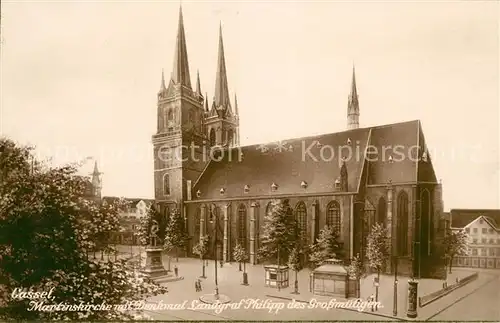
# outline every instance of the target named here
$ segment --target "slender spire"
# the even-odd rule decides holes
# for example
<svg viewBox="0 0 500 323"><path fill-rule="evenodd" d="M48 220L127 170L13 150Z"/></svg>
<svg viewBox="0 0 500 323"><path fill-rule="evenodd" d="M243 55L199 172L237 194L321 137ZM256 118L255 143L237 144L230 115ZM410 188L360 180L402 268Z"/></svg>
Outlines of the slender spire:
<svg viewBox="0 0 500 323"><path fill-rule="evenodd" d="M179 9L179 14L178 31L175 52L173 69L171 78L173 82L177 84L181 84L191 89L191 85L189 69L188 58L186 46L186 42L184 28L182 10L182 6Z"/></svg>
<svg viewBox="0 0 500 323"><path fill-rule="evenodd" d="M95 161L94 168L92 175L97 176L99 176L100 172L99 174L98 168L97 161Z"/></svg>
<svg viewBox="0 0 500 323"><path fill-rule="evenodd" d="M237 96L235 93L235 102L234 100L235 104L235 115L239 115L238 107Z"/></svg>
<svg viewBox="0 0 500 323"><path fill-rule="evenodd" d="M166 90L165 80L164 75L164 71L162 68L161 79L161 84L159 92L160 93Z"/></svg>
<svg viewBox="0 0 500 323"><path fill-rule="evenodd" d="M355 68L353 64L353 68L352 81L351 90L348 98L347 121L347 125L348 129L355 129L359 128L359 117L360 113L359 108L359 104L357 91L355 73Z"/></svg>
<svg viewBox="0 0 500 323"><path fill-rule="evenodd" d="M230 106L229 94L225 61L224 52L222 33L222 27L220 24L219 35L218 63L217 67L215 87L215 104L217 108L221 106L225 107Z"/></svg>
<svg viewBox="0 0 500 323"><path fill-rule="evenodd" d="M358 97L356 84L355 71L355 67L353 64L352 82L350 95L350 99L353 101L357 101Z"/></svg>
<svg viewBox="0 0 500 323"><path fill-rule="evenodd" d="M200 82L199 69L197 72L197 80L196 89L196 93L201 96L202 95L201 92L201 86Z"/></svg>

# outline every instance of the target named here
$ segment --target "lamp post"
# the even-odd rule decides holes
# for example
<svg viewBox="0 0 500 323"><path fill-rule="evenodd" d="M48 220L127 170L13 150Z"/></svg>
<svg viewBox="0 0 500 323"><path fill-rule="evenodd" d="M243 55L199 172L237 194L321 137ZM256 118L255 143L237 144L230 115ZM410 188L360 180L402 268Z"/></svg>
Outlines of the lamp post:
<svg viewBox="0 0 500 323"><path fill-rule="evenodd" d="M210 209L211 215L211 219L210 223L215 225L214 226L214 231L215 229L214 238L214 257L215 277L215 293L214 295L216 300L220 299L219 298L218 282L217 275L218 277L217 266L217 249L218 229L217 231L218 225L218 218L216 213L214 216L214 212L213 208Z"/></svg>
<svg viewBox="0 0 500 323"><path fill-rule="evenodd" d="M393 310L393 315L396 316L397 316L397 293L398 279L397 275L398 265L398 259L396 255L395 255L393 259L394 259L394 291Z"/></svg>

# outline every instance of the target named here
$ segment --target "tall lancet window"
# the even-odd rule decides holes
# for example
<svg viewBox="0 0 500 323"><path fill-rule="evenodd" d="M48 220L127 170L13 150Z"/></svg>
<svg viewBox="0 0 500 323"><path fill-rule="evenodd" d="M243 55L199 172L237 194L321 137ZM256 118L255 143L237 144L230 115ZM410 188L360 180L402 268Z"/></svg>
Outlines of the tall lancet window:
<svg viewBox="0 0 500 323"><path fill-rule="evenodd" d="M307 211L306 206L304 202L299 202L297 205L295 212L295 216L298 226L300 237L303 242L305 242L307 238Z"/></svg>
<svg viewBox="0 0 500 323"><path fill-rule="evenodd" d="M382 224L384 223L386 217L387 211L386 202L384 198L382 196L379 200L378 204L377 213L377 223Z"/></svg>
<svg viewBox="0 0 500 323"><path fill-rule="evenodd" d="M163 187L164 195L166 196L170 195L170 179L169 174L165 174L163 178Z"/></svg>
<svg viewBox="0 0 500 323"><path fill-rule="evenodd" d="M432 224L431 203L430 193L428 189L424 189L421 194L422 221L424 224L423 228L428 232L423 232L422 237L425 237L427 241L425 242L426 248L425 252L429 255L431 254L432 244L432 232L433 228Z"/></svg>
<svg viewBox="0 0 500 323"><path fill-rule="evenodd" d="M212 128L210 131L209 139L210 141L210 146L215 146L216 142L216 136L215 129Z"/></svg>
<svg viewBox="0 0 500 323"><path fill-rule="evenodd" d="M397 242L398 254L400 256L408 256L408 218L409 214L408 209L408 196L403 190L399 195L397 199L397 236L398 244Z"/></svg>
<svg viewBox="0 0 500 323"><path fill-rule="evenodd" d="M193 235L194 241L198 241L200 237L201 231L201 226L200 222L201 216L201 209L199 206L196 210L193 221L194 221L194 231Z"/></svg>
<svg viewBox="0 0 500 323"><path fill-rule="evenodd" d="M234 144L234 136L233 131L234 130L230 129L228 131L228 136L227 141L228 145L233 146Z"/></svg>
<svg viewBox="0 0 500 323"><path fill-rule="evenodd" d="M246 207L243 203L238 208L238 240L241 245L246 249L247 249L246 240L247 242L247 222L246 224L247 218L247 212Z"/></svg>
<svg viewBox="0 0 500 323"><path fill-rule="evenodd" d="M328 204L327 208L326 225L331 227L340 235L341 222L340 215L340 206L338 202L336 201L332 201Z"/></svg>

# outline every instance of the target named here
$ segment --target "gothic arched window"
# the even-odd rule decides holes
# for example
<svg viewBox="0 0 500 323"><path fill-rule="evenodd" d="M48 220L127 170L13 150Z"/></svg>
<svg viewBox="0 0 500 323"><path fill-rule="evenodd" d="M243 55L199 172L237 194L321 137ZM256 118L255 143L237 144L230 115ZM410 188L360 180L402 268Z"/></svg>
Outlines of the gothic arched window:
<svg viewBox="0 0 500 323"><path fill-rule="evenodd" d="M246 223L247 215L247 211L245 205L241 204L238 208L238 240L241 245L246 248L247 228Z"/></svg>
<svg viewBox="0 0 500 323"><path fill-rule="evenodd" d="M385 199L382 196L379 200L378 204L377 213L377 223L382 224L383 224L385 219L387 210L386 203Z"/></svg>
<svg viewBox="0 0 500 323"><path fill-rule="evenodd" d="M302 240L306 240L307 234L307 211L306 206L304 202L299 202L296 207L295 214L295 218L297 222L300 236Z"/></svg>
<svg viewBox="0 0 500 323"><path fill-rule="evenodd" d="M163 178L163 190L165 196L170 195L170 181L169 174L165 174Z"/></svg>
<svg viewBox="0 0 500 323"><path fill-rule="evenodd" d="M210 141L210 146L215 146L216 142L216 138L215 129L212 128L210 131L209 139Z"/></svg>
<svg viewBox="0 0 500 323"><path fill-rule="evenodd" d="M332 201L328 204L327 208L326 221L326 225L331 227L340 235L341 224L340 213L340 206L338 202L336 201Z"/></svg>
<svg viewBox="0 0 500 323"><path fill-rule="evenodd" d="M397 243L398 251L398 255L403 256L409 255L408 254L408 195L403 191L398 195L397 202L397 229L398 245Z"/></svg>
<svg viewBox="0 0 500 323"><path fill-rule="evenodd" d="M424 246L427 245L427 250L424 251L429 255L431 254L432 230L431 203L430 193L428 189L424 189L421 193L421 199L422 217L421 221L425 224L422 228L428 232L423 232L422 237L425 237L427 241L425 242Z"/></svg>
<svg viewBox="0 0 500 323"><path fill-rule="evenodd" d="M265 215L268 215L272 210L272 202L268 202L267 206L266 207L266 211Z"/></svg>
<svg viewBox="0 0 500 323"><path fill-rule="evenodd" d="M201 220L201 209L199 206L196 210L195 215L193 220L194 222L194 241L198 241L199 238L201 233L200 218Z"/></svg>

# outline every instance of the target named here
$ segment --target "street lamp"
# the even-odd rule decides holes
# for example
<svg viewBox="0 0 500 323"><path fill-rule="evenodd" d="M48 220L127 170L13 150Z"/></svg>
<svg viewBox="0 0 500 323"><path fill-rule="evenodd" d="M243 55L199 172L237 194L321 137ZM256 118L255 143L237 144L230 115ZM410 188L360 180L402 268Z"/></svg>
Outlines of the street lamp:
<svg viewBox="0 0 500 323"><path fill-rule="evenodd" d="M398 265L398 259L396 255L394 255L394 291L393 310L393 315L396 316L397 316L397 293L398 279L397 275Z"/></svg>
<svg viewBox="0 0 500 323"><path fill-rule="evenodd" d="M210 223L215 225L214 226L214 231L215 229L214 236L214 256L215 276L215 293L214 295L216 300L220 299L219 298L218 282L217 261L217 253L218 227L218 215L214 214L214 210L213 206L210 210L211 213L210 218L211 218Z"/></svg>

